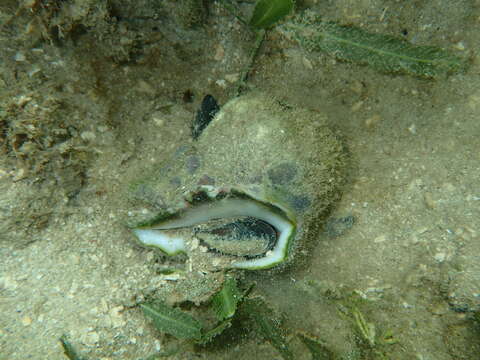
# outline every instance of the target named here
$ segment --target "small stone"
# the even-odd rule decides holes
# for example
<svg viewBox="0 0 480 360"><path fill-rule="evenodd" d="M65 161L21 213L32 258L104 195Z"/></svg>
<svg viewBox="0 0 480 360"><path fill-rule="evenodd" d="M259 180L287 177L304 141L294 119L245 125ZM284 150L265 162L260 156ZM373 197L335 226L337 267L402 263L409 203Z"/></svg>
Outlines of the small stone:
<svg viewBox="0 0 480 360"><path fill-rule="evenodd" d="M28 316L24 316L21 320L21 321L24 326L28 326L31 325L32 321L32 319Z"/></svg>
<svg viewBox="0 0 480 360"><path fill-rule="evenodd" d="M29 96L22 95L18 97L16 103L19 107L23 107L33 99Z"/></svg>
<svg viewBox="0 0 480 360"><path fill-rule="evenodd" d="M215 84L221 88L224 89L227 87L226 81L224 79L220 79L215 81Z"/></svg>
<svg viewBox="0 0 480 360"><path fill-rule="evenodd" d="M302 60L303 65L308 69L311 70L313 70L313 66L311 61L306 57L303 57Z"/></svg>
<svg viewBox="0 0 480 360"><path fill-rule="evenodd" d="M361 94L363 90L363 85L360 81L356 80L355 80L350 87L350 89L358 95L362 95Z"/></svg>
<svg viewBox="0 0 480 360"><path fill-rule="evenodd" d="M145 81L144 80L140 80L138 83L137 88L139 92L151 95L155 95L156 91L155 91L154 87Z"/></svg>
<svg viewBox="0 0 480 360"><path fill-rule="evenodd" d="M381 243L385 241L386 241L387 238L386 235L379 235L381 236L377 236L374 240L374 243Z"/></svg>
<svg viewBox="0 0 480 360"><path fill-rule="evenodd" d="M414 306L404 301L402 304L402 307L406 309L414 308L412 307Z"/></svg>
<svg viewBox="0 0 480 360"><path fill-rule="evenodd" d="M199 247L200 243L199 239L197 238L193 238L191 242L191 250L195 250Z"/></svg>
<svg viewBox="0 0 480 360"><path fill-rule="evenodd" d="M430 311L432 314L437 315L443 315L447 313L449 309L447 304L445 303L438 303L440 304L435 304L431 306Z"/></svg>
<svg viewBox="0 0 480 360"><path fill-rule="evenodd" d="M110 309L109 314L112 326L112 327L116 328L117 327L121 327L125 325L125 321L121 312L125 309L124 308L123 306L117 306Z"/></svg>
<svg viewBox="0 0 480 360"><path fill-rule="evenodd" d="M376 114L370 117L365 120L365 126L368 128L372 128L378 124L380 122L381 118L379 114Z"/></svg>
<svg viewBox="0 0 480 360"><path fill-rule="evenodd" d="M93 331L90 332L85 335L84 339L85 343L90 346L94 346L95 345L99 342L100 338L99 334L97 332Z"/></svg>
<svg viewBox="0 0 480 360"><path fill-rule="evenodd" d="M19 181L27 177L27 173L28 173L25 168L20 168L15 174L13 178L13 180L14 182Z"/></svg>
<svg viewBox="0 0 480 360"><path fill-rule="evenodd" d="M217 267L221 264L221 260L218 258L214 258L212 261L212 265L215 267Z"/></svg>
<svg viewBox="0 0 480 360"><path fill-rule="evenodd" d="M218 44L215 49L214 60L216 61L220 61L224 58L225 54L225 51L222 45Z"/></svg>
<svg viewBox="0 0 480 360"><path fill-rule="evenodd" d="M161 127L165 124L165 120L161 117L158 116L158 114L155 114L152 118L153 121L156 126Z"/></svg>
<svg viewBox="0 0 480 360"><path fill-rule="evenodd" d="M446 253L444 252L440 252L436 254L435 253L434 258L435 260L440 263L444 262L446 258Z"/></svg>
<svg viewBox="0 0 480 360"><path fill-rule="evenodd" d="M356 112L363 106L364 102L363 101L360 101L356 102L356 103L352 105L351 110L352 112Z"/></svg>
<svg viewBox="0 0 480 360"><path fill-rule="evenodd" d="M21 52L17 52L15 56L15 61L20 62L22 62L26 61L26 56Z"/></svg>
<svg viewBox="0 0 480 360"><path fill-rule="evenodd" d="M91 131L85 131L81 133L80 136L84 141L93 141L96 137L95 133Z"/></svg>
<svg viewBox="0 0 480 360"><path fill-rule="evenodd" d="M36 5L37 1L35 0L27 0L23 1L23 4L22 4L24 8L29 9L33 8Z"/></svg>
<svg viewBox="0 0 480 360"><path fill-rule="evenodd" d="M80 258L79 256L75 254L71 254L69 257L70 261L71 264L78 265L80 262Z"/></svg>
<svg viewBox="0 0 480 360"><path fill-rule="evenodd" d="M151 262L154 259L155 255L153 251L149 251L151 252L147 253L146 258L147 262Z"/></svg>
<svg viewBox="0 0 480 360"><path fill-rule="evenodd" d="M443 189L448 192L454 192L456 189L455 185L454 185L451 183L446 183L442 184L442 189Z"/></svg>
<svg viewBox="0 0 480 360"><path fill-rule="evenodd" d="M101 310L103 313L107 313L108 311L108 304L107 302L103 297L100 301L100 306Z"/></svg>
<svg viewBox="0 0 480 360"><path fill-rule="evenodd" d="M16 281L11 277L7 275L0 277L0 289L10 290L15 290L17 287L18 286Z"/></svg>
<svg viewBox="0 0 480 360"><path fill-rule="evenodd" d="M455 44L454 45L453 47L458 50L463 51L466 49L465 44L461 41L460 41Z"/></svg>
<svg viewBox="0 0 480 360"><path fill-rule="evenodd" d="M468 98L468 105L471 110L476 110L478 106L480 103L480 94L476 93L477 94L470 95Z"/></svg>
<svg viewBox="0 0 480 360"><path fill-rule="evenodd" d="M432 210L436 207L436 203L433 198L432 194L428 192L424 193L424 199L425 205L428 209L432 209Z"/></svg>
<svg viewBox="0 0 480 360"><path fill-rule="evenodd" d="M239 73L235 73L231 74L226 74L224 79L230 83L236 83L239 79L240 76Z"/></svg>
<svg viewBox="0 0 480 360"><path fill-rule="evenodd" d="M37 67L35 67L33 68L26 73L29 75L27 76L32 77L41 71L41 69Z"/></svg>

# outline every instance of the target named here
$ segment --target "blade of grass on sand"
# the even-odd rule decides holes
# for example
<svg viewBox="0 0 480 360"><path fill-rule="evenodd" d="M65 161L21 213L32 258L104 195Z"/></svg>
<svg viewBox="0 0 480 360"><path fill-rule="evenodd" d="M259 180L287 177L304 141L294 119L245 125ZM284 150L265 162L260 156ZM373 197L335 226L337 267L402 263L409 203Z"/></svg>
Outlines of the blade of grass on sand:
<svg viewBox="0 0 480 360"><path fill-rule="evenodd" d="M319 17L310 13L295 16L294 20L283 25L282 30L286 36L295 40L307 51L322 51L340 60L368 65L382 72L391 73L406 74L426 78L433 78L445 74L451 74L465 70L466 64L465 60L448 51L438 47L430 46L416 46L404 40L383 34L371 33L357 27L340 25L332 22L326 22Z"/></svg>
<svg viewBox="0 0 480 360"><path fill-rule="evenodd" d="M202 327L199 321L194 318L190 315L178 309L169 306L161 302L150 303L140 304L141 307L145 315L153 320L155 326L158 330L172 335L180 339L193 339L197 340L201 338L201 329Z"/></svg>

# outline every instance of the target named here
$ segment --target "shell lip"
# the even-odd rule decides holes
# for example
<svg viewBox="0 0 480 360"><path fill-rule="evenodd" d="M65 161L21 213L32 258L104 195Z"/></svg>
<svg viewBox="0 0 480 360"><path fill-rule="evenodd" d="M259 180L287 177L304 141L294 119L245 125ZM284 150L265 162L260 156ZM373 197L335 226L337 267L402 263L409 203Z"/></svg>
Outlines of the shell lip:
<svg viewBox="0 0 480 360"><path fill-rule="evenodd" d="M158 248L164 253L171 256L187 252L187 247L184 240L180 237L164 235L169 230L187 228L206 221L223 217L248 216L256 217L270 224L279 234L274 245L268 248L266 252L258 255L243 255L231 262L230 268L254 270L271 268L278 265L286 260L290 251L297 229L297 223L292 211L287 207L275 201L257 189L239 186L216 188L204 185L184 195L184 203L175 210L170 209L160 213L154 217L135 226L132 230L142 246Z"/></svg>

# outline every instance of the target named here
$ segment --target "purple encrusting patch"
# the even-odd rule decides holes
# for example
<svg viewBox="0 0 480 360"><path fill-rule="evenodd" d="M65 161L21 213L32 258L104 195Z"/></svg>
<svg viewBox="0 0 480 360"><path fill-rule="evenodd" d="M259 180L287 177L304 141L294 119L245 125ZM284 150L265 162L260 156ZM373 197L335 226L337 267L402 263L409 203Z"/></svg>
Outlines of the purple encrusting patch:
<svg viewBox="0 0 480 360"><path fill-rule="evenodd" d="M200 166L201 162L200 163L200 158L197 156L193 155L186 158L186 167L189 174L194 174L196 171Z"/></svg>

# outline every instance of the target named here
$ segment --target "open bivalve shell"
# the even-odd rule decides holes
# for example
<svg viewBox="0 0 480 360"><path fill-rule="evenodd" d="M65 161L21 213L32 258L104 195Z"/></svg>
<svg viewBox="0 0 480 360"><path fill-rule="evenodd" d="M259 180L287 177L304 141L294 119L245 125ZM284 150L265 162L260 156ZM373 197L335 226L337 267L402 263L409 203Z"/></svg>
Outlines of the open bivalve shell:
<svg viewBox="0 0 480 360"><path fill-rule="evenodd" d="M344 178L345 156L343 147L320 113L285 106L265 94L252 93L232 100L225 105L192 144L179 147L169 162L153 171L151 175L133 185L132 192L134 199L148 205L148 211L137 211L142 219L131 227L140 245L158 248L167 255L186 254L194 265L205 271L234 268L251 270L271 268L290 260L299 246L304 242L318 238L318 229L324 212L339 196L339 190Z"/></svg>

